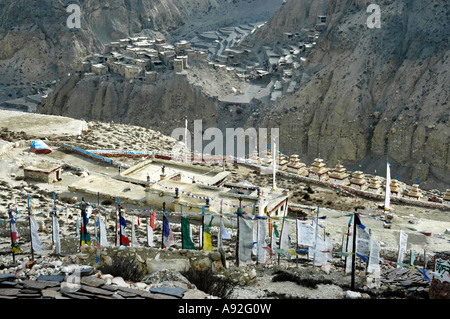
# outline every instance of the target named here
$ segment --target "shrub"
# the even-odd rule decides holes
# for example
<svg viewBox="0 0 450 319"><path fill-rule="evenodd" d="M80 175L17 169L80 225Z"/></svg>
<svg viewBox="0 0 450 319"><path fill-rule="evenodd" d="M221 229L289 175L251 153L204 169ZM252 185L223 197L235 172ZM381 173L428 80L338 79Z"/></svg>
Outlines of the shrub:
<svg viewBox="0 0 450 319"><path fill-rule="evenodd" d="M118 276L126 280L134 282L139 282L145 276L145 272L142 266L138 264L134 258L121 258L115 257L111 265L103 265L98 268L103 273L112 275L116 277Z"/></svg>
<svg viewBox="0 0 450 319"><path fill-rule="evenodd" d="M227 299L231 294L234 288L235 284L231 279L225 277L214 275L211 269L203 271L196 271L191 269L183 274L186 278L200 290L208 294L218 297L222 299Z"/></svg>

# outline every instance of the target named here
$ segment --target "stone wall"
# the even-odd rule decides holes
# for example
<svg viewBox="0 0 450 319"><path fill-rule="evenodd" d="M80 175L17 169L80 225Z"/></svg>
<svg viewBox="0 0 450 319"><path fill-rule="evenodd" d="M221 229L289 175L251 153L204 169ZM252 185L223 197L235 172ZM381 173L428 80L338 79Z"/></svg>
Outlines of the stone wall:
<svg viewBox="0 0 450 319"><path fill-rule="evenodd" d="M146 270L146 274L150 274L156 271L164 268L180 272L185 272L190 270L201 271L213 270L214 272L223 268L220 252L211 252L196 250L172 249L174 248L163 249L144 247L140 248L130 247L124 247L122 248L114 247L108 248L101 248L100 255L100 259L98 266L104 265L109 266L113 264L114 259L118 258L122 259L125 258L132 259ZM80 263L95 266L95 260L98 252L96 246L87 246L85 245L81 247L81 251L77 256Z"/></svg>

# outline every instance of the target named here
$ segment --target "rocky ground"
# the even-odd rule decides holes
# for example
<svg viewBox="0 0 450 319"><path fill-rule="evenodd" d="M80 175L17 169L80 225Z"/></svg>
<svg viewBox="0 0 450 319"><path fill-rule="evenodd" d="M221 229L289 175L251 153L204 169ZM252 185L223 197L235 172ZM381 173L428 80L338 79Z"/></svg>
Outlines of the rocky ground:
<svg viewBox="0 0 450 319"><path fill-rule="evenodd" d="M2 138L12 143L3 149L0 190L0 210L3 221L7 216L7 205L17 203L19 210L25 210L27 194L32 198L44 251L31 261L28 223L23 212L18 215L17 225L23 241L23 254L16 255L16 263L11 260L9 223L1 223L1 272L5 278L2 284L0 294L5 297L23 297L70 298L99 297L89 285L82 282L78 289L64 287L69 274L63 272L68 266L76 264L92 267L97 251L94 246L80 250L76 229L77 210L71 208L60 212L59 221L61 229L63 256L52 256L53 250L50 211L53 204L52 192L57 194L56 206L60 208L78 203L84 195L68 192L68 185L89 174L116 175L116 168L93 162L79 156L58 150L57 143L64 142L86 148L103 149L153 150L168 151L174 141L156 132L138 127L109 123L87 122L88 130L81 134L66 134L58 130L59 137L47 135L47 142L55 149L52 153L45 156L45 160L63 163L63 181L55 184L36 183L23 180L21 169L28 160L44 157L29 152L29 146L34 137L24 126L20 131L5 127L2 131ZM294 255L290 259L273 257L264 265L244 265L237 269L234 265L234 246L232 241L224 248L225 268L220 266L220 274L234 282L225 297L230 299L283 298L325 299L360 298L427 298L428 282L416 271L405 268L397 268L389 263L383 263L381 278L373 278L366 275L362 264L358 263L355 292L349 293L351 276L343 272L343 261L339 255L334 255L331 264L325 267L313 267L310 260L300 254L298 262ZM374 208L377 203L367 199L355 198L315 184L304 184L281 176L277 183L278 187L288 188L292 196L289 201L302 207L299 214L311 218L315 213L314 209L320 205L320 215L328 217L321 222L333 243L334 248L338 251L349 220L348 213L357 207L364 211L362 222L372 230L372 234L382 247L381 257L396 262L400 229L408 233L408 250L413 250L416 257L415 266L431 270L433 255L438 252L448 250L450 222L448 210L443 210L393 204L393 218L391 226L388 230L378 218L382 216L382 212ZM150 291L151 288L165 286L185 289L184 293L169 298L181 298L186 295L190 298L218 298L218 293L198 289L196 283L179 285L181 279L159 280L125 280L119 275L113 276L96 268L88 275L105 281L97 281L95 288L106 290L101 296L111 298L135 298L161 298L169 295ZM229 164L226 168L233 171L232 180L236 182L244 180L261 185L271 184L271 176L257 174L250 169ZM141 225L136 227L136 234L141 248L130 248L130 254L165 253L159 248L146 248L145 218L141 218ZM167 251L173 256L184 259L180 249L180 226L172 220L176 245ZM156 246L160 245L161 231L161 221L157 219L155 232ZM113 219L105 217L108 229L113 233L114 228ZM33 283L37 281L45 281L49 278L59 283ZM193 238L198 238L198 229L194 226ZM130 204L124 204L126 209L139 208ZM136 160L121 158L125 162L131 164ZM95 203L97 199L86 196L86 200ZM426 236L419 231L430 231L432 236ZM126 214L127 221L131 222L133 215ZM131 295L128 288L139 289ZM216 265L223 264L216 255ZM213 227L213 239L217 232L217 227ZM114 204L103 199L102 204ZM70 128L68 124L61 119L64 126ZM90 233L95 233L91 224Z"/></svg>

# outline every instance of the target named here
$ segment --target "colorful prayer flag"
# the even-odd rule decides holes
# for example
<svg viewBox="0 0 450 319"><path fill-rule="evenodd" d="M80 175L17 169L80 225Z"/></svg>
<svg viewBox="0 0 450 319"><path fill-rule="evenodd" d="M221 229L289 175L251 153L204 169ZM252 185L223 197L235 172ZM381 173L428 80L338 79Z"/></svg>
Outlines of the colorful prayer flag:
<svg viewBox="0 0 450 319"><path fill-rule="evenodd" d="M126 221L124 217L122 216L120 216L120 227L121 231L120 238L120 243L121 245L130 246L129 240L126 234Z"/></svg>
<svg viewBox="0 0 450 319"><path fill-rule="evenodd" d="M19 233L18 233L15 220L13 216L12 212L9 212L11 225L11 229L12 247L12 252L16 253L20 253L18 240L20 239Z"/></svg>
<svg viewBox="0 0 450 319"><path fill-rule="evenodd" d="M211 215L211 218L209 224L203 228L203 250L206 251L213 251L212 241L211 234L212 219L213 221L214 216Z"/></svg>
<svg viewBox="0 0 450 319"><path fill-rule="evenodd" d="M171 229L170 228L170 224L165 214L163 217L163 228L164 226L163 233L163 248L167 248L173 245L173 234Z"/></svg>
<svg viewBox="0 0 450 319"><path fill-rule="evenodd" d="M192 240L191 235L191 227L190 223L185 216L181 216L182 236L182 249L195 249L195 246Z"/></svg>

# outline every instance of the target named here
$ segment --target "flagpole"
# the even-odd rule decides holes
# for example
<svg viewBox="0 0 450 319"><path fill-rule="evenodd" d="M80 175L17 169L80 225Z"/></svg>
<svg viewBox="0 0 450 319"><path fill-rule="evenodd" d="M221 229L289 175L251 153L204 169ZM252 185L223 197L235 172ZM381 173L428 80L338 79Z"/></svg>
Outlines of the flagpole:
<svg viewBox="0 0 450 319"><path fill-rule="evenodd" d="M10 219L10 229L11 245L12 249L11 249L13 260L14 264L15 262L15 257L14 246L14 242L12 232L12 222L13 218L12 213L10 207L11 204L8 204L8 211Z"/></svg>
<svg viewBox="0 0 450 319"><path fill-rule="evenodd" d="M240 239L239 241L240 233L240 229L239 231L240 225L240 217L242 214L241 207L242 197L239 197L239 207L236 213L237 215L237 230L236 249L236 264L239 268L239 245Z"/></svg>
<svg viewBox="0 0 450 319"><path fill-rule="evenodd" d="M315 264L316 253L317 245L318 228L319 220L319 205L317 208L316 226L315 237L314 248L313 265Z"/></svg>
<svg viewBox="0 0 450 319"><path fill-rule="evenodd" d="M53 194L53 209L52 216L53 214L56 218L56 199L54 191ZM54 228L55 226L53 216L52 217L52 243L55 244L54 232Z"/></svg>
<svg viewBox="0 0 450 319"><path fill-rule="evenodd" d="M297 238L296 243L296 267L298 267L299 257L298 258L298 253L297 251L299 250L298 237L298 212L296 212L296 220L295 218L296 224L296 240Z"/></svg>
<svg viewBox="0 0 450 319"><path fill-rule="evenodd" d="M162 240L161 247L163 250L164 246L164 241L165 225L164 221L165 213L165 202L163 202L163 209L162 216L163 214L162 225L162 238L161 236Z"/></svg>
<svg viewBox="0 0 450 319"><path fill-rule="evenodd" d="M87 243L87 231L85 222L86 212L86 204L83 196L82 201L80 206L81 208L81 224L82 226L80 238L80 248L82 245L83 237L84 235L85 243Z"/></svg>
<svg viewBox="0 0 450 319"><path fill-rule="evenodd" d="M122 232L121 221L122 217L121 212L121 206L118 207L119 223L119 247L122 246Z"/></svg>
<svg viewBox="0 0 450 319"><path fill-rule="evenodd" d="M258 218L258 216L256 216L257 227L257 231L256 246L256 254L257 256L256 261L256 265L259 265L259 255L260 251L259 246L259 240L260 224Z"/></svg>
<svg viewBox="0 0 450 319"><path fill-rule="evenodd" d="M202 217L201 232L200 237L201 235L201 243L200 250L203 250L204 245L203 234L204 230L204 226L205 206L203 206L202 209Z"/></svg>
<svg viewBox="0 0 450 319"><path fill-rule="evenodd" d="M354 218L353 225L353 244L352 251L353 249L352 260L352 266L351 285L351 290L354 291L355 286L355 282L356 262L356 219L358 215L357 210L357 208L355 208Z"/></svg>
<svg viewBox="0 0 450 319"><path fill-rule="evenodd" d="M28 211L29 223L30 231L31 249L32 260L34 260L33 240L33 238L31 228L31 213L30 200L29 196L27 197Z"/></svg>

